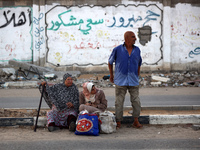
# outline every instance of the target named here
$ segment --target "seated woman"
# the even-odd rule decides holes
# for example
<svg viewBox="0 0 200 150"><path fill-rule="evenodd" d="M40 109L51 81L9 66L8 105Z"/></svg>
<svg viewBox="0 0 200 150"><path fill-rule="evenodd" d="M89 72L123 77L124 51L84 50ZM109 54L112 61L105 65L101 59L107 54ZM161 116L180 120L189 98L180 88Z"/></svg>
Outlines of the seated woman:
<svg viewBox="0 0 200 150"><path fill-rule="evenodd" d="M75 127L76 127L75 123L77 118L79 105L79 94L78 89L73 82L73 80L70 74L69 75L68 73L63 76L63 83L59 83L54 85L50 87L46 82L42 82L42 85L46 84L46 91L48 94L49 99L52 101L52 109L47 113L48 129L51 132L57 129L62 128L69 128L70 131L75 131Z"/></svg>
<svg viewBox="0 0 200 150"><path fill-rule="evenodd" d="M96 111L104 112L107 107L107 101L105 97L105 95L103 91L96 88L94 84L90 82L87 82L83 84L83 92L82 90L79 94L79 101L80 105L79 107L79 111L87 110L90 113L92 113Z"/></svg>

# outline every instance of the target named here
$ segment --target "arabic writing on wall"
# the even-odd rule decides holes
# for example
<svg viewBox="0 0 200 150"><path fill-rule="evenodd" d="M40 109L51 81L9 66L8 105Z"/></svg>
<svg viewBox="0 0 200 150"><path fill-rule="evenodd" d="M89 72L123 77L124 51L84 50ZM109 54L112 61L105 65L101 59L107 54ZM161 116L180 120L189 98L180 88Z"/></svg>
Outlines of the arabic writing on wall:
<svg viewBox="0 0 200 150"><path fill-rule="evenodd" d="M52 25L50 29L49 27L48 30L50 30L57 31L60 27L62 25L66 27L76 26L80 27L78 29L84 34L86 35L90 33L89 32L91 29L92 28L91 25L95 25L102 24L104 22L103 19L99 19L98 21L94 21L91 19L87 19L87 21L84 21L85 20L81 19L77 22L76 20L78 19L72 15L71 14L70 18L66 24L62 18L63 15L68 13L72 11L71 10L67 10L69 11L66 11L62 13L58 14L58 19L59 17L60 22L57 21L53 22L55 21L51 21ZM85 24L85 22L86 22L86 26L88 28L84 29L82 28L82 24Z"/></svg>
<svg viewBox="0 0 200 150"><path fill-rule="evenodd" d="M22 12L15 14L17 13L12 13L10 9L9 9L5 11L3 11L3 15L0 15L1 16L0 23L0 28L4 28L10 24L11 22L13 23L13 27L23 26L26 22L28 19L29 21L29 27L31 24L31 13L30 9L27 9L28 17L26 17L25 13L27 12L21 11Z"/></svg>
<svg viewBox="0 0 200 150"><path fill-rule="evenodd" d="M1 31L0 40L1 41L0 48L0 62L6 62L11 59L14 59L20 61L31 61L32 57L32 46L31 44L32 40L31 34L32 36L31 29L32 22L31 15L31 8L29 7L12 7L14 8L9 7L5 7L0 9L0 33Z"/></svg>
<svg viewBox="0 0 200 150"><path fill-rule="evenodd" d="M129 18L127 20L123 18L125 17L121 17L118 19L116 19L115 15L113 18L113 24L107 27L126 27L124 28L130 27L134 27L134 23L135 25L136 23L141 21L144 22L142 26L144 26L150 21L154 21L152 20L156 21L158 16L159 18L160 16L160 15L150 10L147 10L146 14L147 14L144 18L141 16L140 15L135 18L134 14Z"/></svg>
<svg viewBox="0 0 200 150"><path fill-rule="evenodd" d="M34 17L33 18L33 23L36 25L35 30L34 36L37 38L40 38L36 40L35 43L35 48L39 51L42 44L44 44L45 40L43 34L42 36L42 32L44 32L44 27L40 27L39 24L41 19L43 19L44 15L43 13L40 13L38 18Z"/></svg>
<svg viewBox="0 0 200 150"><path fill-rule="evenodd" d="M191 50L188 55L189 55L190 58L194 58L195 55L200 55L200 47L195 48L192 52Z"/></svg>
<svg viewBox="0 0 200 150"><path fill-rule="evenodd" d="M147 56L148 53L149 58L145 58L146 64L157 64L157 62L161 60L162 56L161 49L161 18L162 12L156 5L146 6L142 5L138 7L132 6L125 7L123 6L117 7L113 6L107 6L106 8L100 7L75 7L67 8L64 6L56 6L46 13L47 37L48 37L47 44L48 42L47 62L50 62L56 66L58 62L61 65L65 65L76 64L80 65L91 64L106 64L109 56L113 48L123 43L123 35L125 31L130 30L135 32L138 37L138 45L143 51L142 55ZM59 60L57 58L59 53ZM59 46L55 45L59 43ZM115 9L111 8L115 7Z"/></svg>

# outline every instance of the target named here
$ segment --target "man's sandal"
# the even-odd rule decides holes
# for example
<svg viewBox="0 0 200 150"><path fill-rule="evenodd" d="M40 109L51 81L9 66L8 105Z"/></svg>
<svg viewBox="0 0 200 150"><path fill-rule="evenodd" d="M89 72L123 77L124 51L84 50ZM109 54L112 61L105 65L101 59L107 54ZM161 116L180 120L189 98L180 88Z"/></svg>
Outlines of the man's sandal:
<svg viewBox="0 0 200 150"><path fill-rule="evenodd" d="M144 126L139 123L133 123L133 127L135 128L139 128L138 129L143 127Z"/></svg>
<svg viewBox="0 0 200 150"><path fill-rule="evenodd" d="M119 122L121 121L117 122L116 130L117 129L121 128L121 122Z"/></svg>

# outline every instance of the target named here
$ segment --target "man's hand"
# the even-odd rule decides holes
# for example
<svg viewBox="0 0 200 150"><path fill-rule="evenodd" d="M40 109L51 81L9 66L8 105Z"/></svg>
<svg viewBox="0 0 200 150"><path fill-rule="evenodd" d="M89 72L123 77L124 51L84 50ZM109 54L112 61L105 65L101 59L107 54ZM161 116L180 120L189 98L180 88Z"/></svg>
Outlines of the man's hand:
<svg viewBox="0 0 200 150"><path fill-rule="evenodd" d="M110 75L110 82L114 83L114 76L112 75Z"/></svg>
<svg viewBox="0 0 200 150"><path fill-rule="evenodd" d="M71 102L69 102L67 103L66 104L68 108L73 108L74 107L72 103Z"/></svg>

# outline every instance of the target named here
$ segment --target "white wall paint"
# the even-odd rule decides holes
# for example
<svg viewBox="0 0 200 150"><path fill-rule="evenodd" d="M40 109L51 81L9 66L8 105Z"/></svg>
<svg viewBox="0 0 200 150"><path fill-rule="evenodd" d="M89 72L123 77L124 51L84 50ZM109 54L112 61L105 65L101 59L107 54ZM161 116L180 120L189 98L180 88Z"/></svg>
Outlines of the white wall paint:
<svg viewBox="0 0 200 150"><path fill-rule="evenodd" d="M200 8L198 7L194 7L188 4L179 4L174 8L172 8L171 14L172 18L171 31L172 29L171 38L171 63L186 63L194 61L200 62Z"/></svg>
<svg viewBox="0 0 200 150"><path fill-rule="evenodd" d="M162 13L161 9L154 5L149 6L143 5L137 5L139 6L132 5L125 7L124 5L120 5L116 7L115 6L99 7L93 7L85 6L80 8L78 7L73 7L67 8L63 6L57 6L53 8L46 13L47 32L48 42L47 40L49 50L47 56L47 61L53 64L68 65L76 64L80 65L91 64L98 65L102 64L106 64L109 56L114 47L118 46L119 44L123 44L123 36L126 30L130 30L134 31L138 39L135 45L139 46L142 52L143 62L146 64L154 64L158 62L161 58L161 23ZM152 33L150 40L143 44L140 44L138 35L139 31L138 29L142 27L147 25L151 27Z"/></svg>
<svg viewBox="0 0 200 150"><path fill-rule="evenodd" d="M31 8L29 7L3 7L5 8L0 8L0 63L8 63L9 59L13 59L21 61L32 61L32 27L30 23L31 20L29 16L31 13Z"/></svg>
<svg viewBox="0 0 200 150"><path fill-rule="evenodd" d="M123 5L102 7L98 6L91 7L87 6L78 7L50 6L41 6L33 5L33 7L8 7L0 8L0 64L7 64L9 59L15 59L19 61L39 62L40 59L46 57L47 64L51 64L55 65L59 64L64 66L75 64L82 66L90 64L99 65L106 64L109 56L113 48L118 45L123 43L123 35L125 31L130 30L134 31L137 36L137 40L136 45L140 47L142 53L143 63L143 67L147 66L150 68L169 68L174 64L185 65L185 63L200 62L200 7L195 7L188 4L178 4L175 8L163 7L162 4L154 2L136 3L127 1L123 1ZM146 44L141 44L138 37L139 29L145 25L149 25L152 29L151 39ZM32 24L30 24L29 14L32 19ZM60 13L63 22L58 18ZM76 22L78 24L72 24ZM46 26L48 30L45 30ZM91 21L94 23L89 23ZM52 28L53 23L54 27Z"/></svg>
<svg viewBox="0 0 200 150"><path fill-rule="evenodd" d="M170 61L171 63L171 56L170 58L171 54L171 17L172 19L171 12L171 8L169 7L164 7L163 10L163 37L163 49L162 47L163 51L163 69L166 70L170 70L171 68Z"/></svg>
<svg viewBox="0 0 200 150"><path fill-rule="evenodd" d="M45 57L46 49L45 26L45 8L44 6L40 6L40 9L38 5L33 5L33 36L33 55L34 53L33 61L35 62L39 62L39 59ZM39 63L38 65L40 65Z"/></svg>

